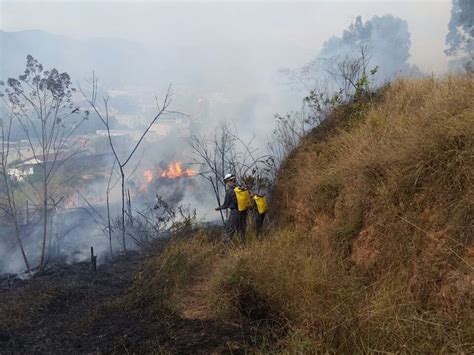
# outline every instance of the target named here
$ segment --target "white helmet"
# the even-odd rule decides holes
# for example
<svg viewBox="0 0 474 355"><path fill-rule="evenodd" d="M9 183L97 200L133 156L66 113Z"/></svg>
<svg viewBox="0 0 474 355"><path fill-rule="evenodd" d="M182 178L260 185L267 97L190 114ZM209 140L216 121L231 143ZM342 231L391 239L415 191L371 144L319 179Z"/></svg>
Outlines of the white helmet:
<svg viewBox="0 0 474 355"><path fill-rule="evenodd" d="M226 174L224 177L223 182L224 180L224 184L225 183L230 180L235 180L235 176L232 174Z"/></svg>

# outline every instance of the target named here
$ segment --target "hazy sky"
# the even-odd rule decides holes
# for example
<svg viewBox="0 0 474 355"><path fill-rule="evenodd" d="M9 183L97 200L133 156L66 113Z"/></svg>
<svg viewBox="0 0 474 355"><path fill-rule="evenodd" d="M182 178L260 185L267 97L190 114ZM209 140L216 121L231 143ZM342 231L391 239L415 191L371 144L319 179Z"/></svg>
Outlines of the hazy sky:
<svg viewBox="0 0 474 355"><path fill-rule="evenodd" d="M411 61L425 71L443 72L446 68L447 60L443 53L445 37L450 16L451 2L447 0L441 1L365 1L285 2L263 1L258 2L242 1L238 2L224 1L213 2L113 1L24 1L18 0L12 1L0 0L1 11L0 28L7 31L38 29L83 39L91 37L114 37L127 39L150 46L169 47L172 51L176 48L197 48L223 44L247 45L256 60L268 61L270 67L299 66L315 57L323 42L333 35L340 36L343 30L360 14L365 21L374 15L392 14L408 21L412 41Z"/></svg>

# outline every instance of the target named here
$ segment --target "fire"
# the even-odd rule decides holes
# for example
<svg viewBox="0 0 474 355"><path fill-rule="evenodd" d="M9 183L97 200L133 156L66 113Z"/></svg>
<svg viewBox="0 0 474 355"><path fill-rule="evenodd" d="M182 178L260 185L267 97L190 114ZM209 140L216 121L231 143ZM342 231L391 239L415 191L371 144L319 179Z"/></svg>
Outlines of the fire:
<svg viewBox="0 0 474 355"><path fill-rule="evenodd" d="M144 173L144 179L147 184L151 183L153 179L153 173L151 169L147 169Z"/></svg>
<svg viewBox="0 0 474 355"><path fill-rule="evenodd" d="M190 177L198 175L193 169L189 168L183 168L180 161L176 161L170 163L166 170L159 172L155 175L153 169L148 169L144 171L143 176L143 181L139 189L140 192L146 192L150 184L155 180L155 176L158 176L159 178L172 179L176 179L182 177Z"/></svg>
<svg viewBox="0 0 474 355"><path fill-rule="evenodd" d="M168 168L165 171L161 172L160 177L162 177L170 179L175 179L181 177L189 177L197 175L197 174L193 169L189 168L183 169L180 162L176 161L169 164Z"/></svg>
<svg viewBox="0 0 474 355"><path fill-rule="evenodd" d="M144 181L140 187L139 190L140 192L144 192L146 191L148 186L153 180L154 176L153 175L153 171L150 169L145 170L145 171L143 175L144 179Z"/></svg>

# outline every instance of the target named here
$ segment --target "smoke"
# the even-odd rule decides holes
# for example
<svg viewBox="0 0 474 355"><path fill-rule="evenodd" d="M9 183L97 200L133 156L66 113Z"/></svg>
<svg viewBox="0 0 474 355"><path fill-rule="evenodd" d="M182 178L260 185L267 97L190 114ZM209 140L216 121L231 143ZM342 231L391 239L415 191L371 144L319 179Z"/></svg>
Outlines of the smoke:
<svg viewBox="0 0 474 355"><path fill-rule="evenodd" d="M26 269L19 249L7 241L5 237L0 240L0 275L3 273L10 274L14 274L20 271ZM13 232L13 231L7 228L3 227L1 229L2 235L7 235Z"/></svg>
<svg viewBox="0 0 474 355"><path fill-rule="evenodd" d="M390 15L375 16L363 23L361 15L343 31L341 36L334 36L325 41L317 57L299 71L299 80L313 87L321 85L325 85L337 90L333 82L334 78L327 74L336 71L335 66L345 60L351 60L360 58L363 50L368 70L378 67L375 79L375 84L382 83L399 75L414 75L419 73L419 69L413 65L409 64L411 40L407 21Z"/></svg>
<svg viewBox="0 0 474 355"><path fill-rule="evenodd" d="M409 64L411 40L407 22L393 15L375 16L364 22L360 16L348 28L346 20L356 13L387 13L385 8L374 11L366 10L376 5L359 4L351 9L345 2L333 7L326 4L261 3L203 4L140 4L114 3L113 9L103 3L38 5L13 3L5 7L4 19L11 24L15 18L14 6L20 23L26 22L24 12L37 13L38 23L11 28L35 30L22 32L0 32L2 52L8 53L0 70L4 79L22 73L25 55L32 53L47 67L56 67L71 74L75 84L78 80L84 87L92 69L100 77L98 103L103 96L109 96L109 110L114 129L125 132L132 138L122 144L120 154L130 152L137 137L156 110L155 93L159 98L169 83L173 83L173 109L188 114L191 134L213 135L215 126L226 120L246 142L255 136L254 145L264 155L274 124L274 114L300 109L306 89L289 87L278 73L278 68L300 67L319 54L305 69L309 81L322 78L328 63L357 56L361 46L366 46L370 59L368 67L380 66L376 78L380 83L396 75L414 72L417 68ZM79 207L69 211L58 211L53 219L50 236L52 252L57 251L68 262L87 260L90 246L94 247L101 263L109 253L108 237L104 227L106 186L113 160L106 139L97 139L93 151L105 155L102 160L93 163L92 170L79 174L79 189L95 210L91 209L80 196L75 199ZM199 177L177 180L157 180L146 192L147 198L141 200L138 191L142 183L144 170L162 168L171 161L191 163L193 158L185 138L174 136L157 139L149 136L126 168L133 209L139 210L153 204L156 195L160 195L173 206L188 205L197 209L198 218L210 221L219 218L213 209L217 203L207 182ZM24 268L21 255L11 237L0 238L0 272L18 272ZM22 231L32 265L37 264L38 235L31 231ZM110 193L112 217L120 215L121 193L119 184ZM104 129L97 118L92 115L79 133L94 136L97 129ZM113 234L113 251L120 251L120 232ZM2 226L1 236L13 235L9 226ZM77 33L73 33L70 23L74 23ZM113 35L123 39L110 39Z"/></svg>
<svg viewBox="0 0 474 355"><path fill-rule="evenodd" d="M453 60L450 64L451 69L459 69L463 67L474 69L474 2L470 0L453 0L452 4L451 17L448 27L449 30L446 36L446 44L448 47L444 52L449 56L458 56L458 58Z"/></svg>

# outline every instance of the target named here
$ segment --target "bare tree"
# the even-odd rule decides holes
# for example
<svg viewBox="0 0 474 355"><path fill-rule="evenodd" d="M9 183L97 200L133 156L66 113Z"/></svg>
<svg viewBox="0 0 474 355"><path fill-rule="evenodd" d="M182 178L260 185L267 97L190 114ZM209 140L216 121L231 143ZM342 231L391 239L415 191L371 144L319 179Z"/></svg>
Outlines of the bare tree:
<svg viewBox="0 0 474 355"><path fill-rule="evenodd" d="M191 143L191 147L195 155L194 161L199 167L199 175L208 181L212 188L218 205L221 205L221 196L225 189L225 185L223 181L224 176L227 172L235 170L235 164L232 158L234 152L235 140L227 125L221 125L216 131L214 137L210 139L205 137L192 136ZM225 224L225 218L222 210L219 210L221 218L223 224Z"/></svg>
<svg viewBox="0 0 474 355"><path fill-rule="evenodd" d="M218 205L221 205L221 198L225 190L225 185L223 179L226 173L232 173L239 177L241 182L253 185L247 187L259 189L262 184L266 181L270 157L267 155L258 156L258 150L252 147L254 137L248 141L241 139L234 128L232 130L228 124L223 123L217 127L212 137L198 136L194 135L191 139L191 147L194 154L194 164L199 167L199 175L208 181L214 193ZM224 213L220 211L222 223L225 224Z"/></svg>
<svg viewBox="0 0 474 355"><path fill-rule="evenodd" d="M367 67L370 58L367 57L367 48L364 46L359 47L360 53L359 57L345 56L343 59L333 60L327 63L325 71L330 74L335 83L337 83L338 87L342 89L345 95L348 95L356 89L357 83L363 75L366 75Z"/></svg>
<svg viewBox="0 0 474 355"><path fill-rule="evenodd" d="M49 232L48 227L49 213L53 211L55 203L50 201L58 200L56 196L61 186L72 177L60 170L64 164L83 149L79 138L75 134L80 125L88 118L88 111L83 111L75 105L73 99L74 90L70 77L67 73L60 73L57 69L44 70L43 66L32 56L28 54L25 72L17 78L9 78L3 92L4 102L17 121L27 139L28 145L33 155L34 165L39 168L35 174L40 179L26 179L40 204L42 212L42 236L39 269L43 270L45 266L45 252Z"/></svg>
<svg viewBox="0 0 474 355"><path fill-rule="evenodd" d="M91 92L88 96L81 88L80 90L83 96L95 112L106 129L108 137L109 144L115 159L120 174L122 203L121 210L121 219L120 221L122 237L122 245L125 252L127 250L126 241L126 235L127 235L125 223L126 207L125 208L126 198L126 169L128 164L134 156L144 138L154 123L163 115L172 113L181 114L179 112L167 110L171 102L171 85L168 89L161 104L155 96L157 109L155 114L140 137L131 150L123 156L118 150L112 138L109 116L109 110L108 106L109 100L108 96L103 98L103 111L98 108L97 99L98 78L93 74L91 81ZM107 192L110 193L109 187Z"/></svg>
<svg viewBox="0 0 474 355"><path fill-rule="evenodd" d="M110 193L113 188L119 180L118 178L115 183L111 185L114 169L115 171L115 166L117 162L115 159L107 182L106 194L106 198L107 218L107 231L109 242L110 256L113 257L112 238L112 226L111 222L110 205Z"/></svg>
<svg viewBox="0 0 474 355"><path fill-rule="evenodd" d="M4 194L1 199L1 203L0 208L4 211L14 228L14 233L20 249L25 265L27 271L30 271L30 265L23 245L18 218L18 210L16 204L15 190L14 183L8 173L9 159L11 147L10 139L13 122L13 116L11 113L6 120L2 119L0 122L1 134L0 139L2 140L1 144L0 161L0 174L3 180Z"/></svg>
<svg viewBox="0 0 474 355"><path fill-rule="evenodd" d="M275 114L276 125L272 133L272 138L268 144L269 150L275 161L275 165L279 165L297 145L302 137L306 134L311 127L309 124L306 124L306 113L303 109L299 112L292 112L285 115Z"/></svg>
<svg viewBox="0 0 474 355"><path fill-rule="evenodd" d="M278 168L284 160L296 147L302 138L321 122L331 107L333 107L340 102L340 91L331 97L328 96L326 90L314 89L303 99L303 104L300 111L291 112L284 115L274 114L275 122L275 127L272 133L272 137L268 144L268 148L271 158L269 162L272 179L276 178Z"/></svg>
<svg viewBox="0 0 474 355"><path fill-rule="evenodd" d="M320 84L310 90L308 95L304 98L301 110L283 115L275 114L276 124L269 146L269 150L275 162L273 171L276 173L280 164L299 143L301 139L324 120L330 111L343 102L351 101L355 102L366 99L370 100L373 89L373 78L379 67L369 68L370 56L367 50L367 46L360 45L358 57L346 56L342 60L338 58L320 59L313 64L318 68L319 80L314 80ZM310 68L303 74L308 75L316 72L314 68Z"/></svg>

